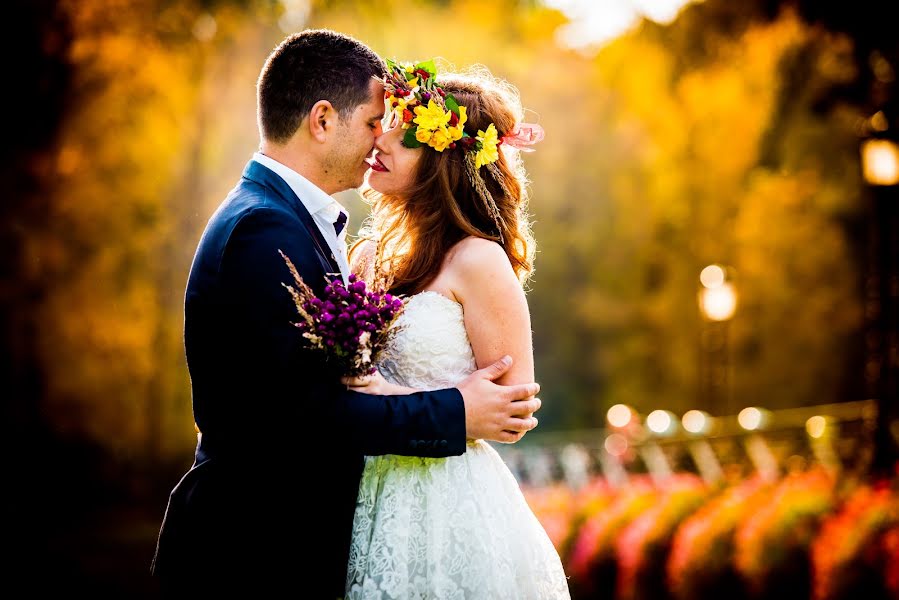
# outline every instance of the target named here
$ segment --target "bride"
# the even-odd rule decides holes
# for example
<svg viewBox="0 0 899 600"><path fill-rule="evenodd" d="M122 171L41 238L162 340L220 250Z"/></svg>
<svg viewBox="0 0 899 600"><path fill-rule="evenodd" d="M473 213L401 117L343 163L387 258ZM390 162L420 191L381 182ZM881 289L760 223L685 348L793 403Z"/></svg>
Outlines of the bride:
<svg viewBox="0 0 899 600"><path fill-rule="evenodd" d="M370 279L387 278L392 292L407 297L406 306L395 326L400 328L381 357L376 374L365 379L344 380L354 390L380 394L406 393L452 386L478 368L509 354L515 362L499 383L512 384L534 380L530 317L523 287L531 271L535 245L530 233L526 207L526 177L518 151L542 138L540 127L523 124L517 90L483 70L437 77L433 62L405 65L389 62L385 86L391 124L376 141L366 195L374 205L363 239L353 247L351 262ZM559 554L524 499L516 480L495 450L482 440L469 440L464 455L438 459L391 455L367 457L356 504L346 588L347 599L465 598L554 599L570 597Z"/></svg>

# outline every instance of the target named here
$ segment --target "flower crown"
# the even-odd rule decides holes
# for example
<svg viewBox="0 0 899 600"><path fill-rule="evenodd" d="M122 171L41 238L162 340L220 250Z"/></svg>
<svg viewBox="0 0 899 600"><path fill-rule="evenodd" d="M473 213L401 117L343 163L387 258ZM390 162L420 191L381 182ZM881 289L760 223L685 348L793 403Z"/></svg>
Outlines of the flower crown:
<svg viewBox="0 0 899 600"><path fill-rule="evenodd" d="M457 100L437 83L435 62L431 60L417 63L398 63L387 58L387 72L385 78L385 98L390 109L395 111L406 132L402 141L406 147L414 148L426 145L441 153L447 148L455 149L459 144L467 151L474 151L477 168L497 161L499 141L495 125L491 123L486 130L479 130L474 138L463 130L467 120L466 107L458 104Z"/></svg>
<svg viewBox="0 0 899 600"><path fill-rule="evenodd" d="M460 105L453 95L445 91L437 81L437 69L433 60L416 63L399 63L387 58L387 71L384 77L385 101L391 111L395 112L405 132L402 142L405 147L415 148L425 145L439 152L460 147L466 152L465 165L469 180L484 201L502 239L503 223L496 205L479 171L482 166L487 166L489 171L508 195L502 174L494 163L499 159L499 146L504 143L523 151L532 151L529 147L544 138L543 129L537 124L519 123L512 132L500 136L494 124L490 123L485 130L478 130L476 136L472 136L463 129L467 121L466 107Z"/></svg>

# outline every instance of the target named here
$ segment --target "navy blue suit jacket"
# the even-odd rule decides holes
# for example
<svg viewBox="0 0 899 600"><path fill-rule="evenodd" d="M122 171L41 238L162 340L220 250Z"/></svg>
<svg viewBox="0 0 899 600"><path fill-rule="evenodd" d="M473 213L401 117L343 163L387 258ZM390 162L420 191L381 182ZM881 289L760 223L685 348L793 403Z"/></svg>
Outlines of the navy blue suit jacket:
<svg viewBox="0 0 899 600"><path fill-rule="evenodd" d="M169 596L253 591L254 596L278 592L292 597L335 598L343 593L354 508L364 455L399 454L435 457L457 455L465 451L464 405L458 389L402 396L373 396L346 391L332 365L304 347L299 332L291 323L299 318L284 284L293 282L279 249L290 258L307 284L321 294L327 273L340 272L314 222L292 190L276 173L251 160L241 179L209 221L196 252L186 290L184 342L191 380L194 417L201 433L194 464L171 492L151 569Z"/></svg>

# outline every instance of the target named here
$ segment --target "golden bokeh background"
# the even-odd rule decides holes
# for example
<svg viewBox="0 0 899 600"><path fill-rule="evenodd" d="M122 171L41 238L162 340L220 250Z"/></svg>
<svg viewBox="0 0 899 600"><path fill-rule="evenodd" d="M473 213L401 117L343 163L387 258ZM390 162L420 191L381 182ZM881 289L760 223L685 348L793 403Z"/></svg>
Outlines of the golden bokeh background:
<svg viewBox="0 0 899 600"><path fill-rule="evenodd" d="M895 131L897 44L873 1L833 10L803 1L682 2L633 2L541 2L537 0L420 0L368 2L348 0L41 0L15 3L6 38L13 111L8 112L0 235L0 290L8 435L5 457L24 523L23 556L41 557L22 572L57 573L58 580L38 585L134 599L152 594L145 574L168 491L190 460L195 437L182 341L182 300L190 262L204 225L257 147L255 81L265 57L288 32L322 26L358 37L383 56L412 61L434 57L461 68L480 63L518 88L530 119L543 125L547 138L525 160L531 181L531 210L539 251L528 295L533 321L537 375L543 389L540 431L557 435L603 426L611 405L735 416L746 405L776 410L879 397L885 376L883 315L870 313L870 274L885 256L871 253L870 234L878 218L876 190L865 183L860 158L861 141ZM698 302L701 272L707 265L723 265L737 305L723 322L705 318ZM340 196L351 211L350 232L356 232L368 209L356 192ZM295 423L297 435L317 423Z"/></svg>

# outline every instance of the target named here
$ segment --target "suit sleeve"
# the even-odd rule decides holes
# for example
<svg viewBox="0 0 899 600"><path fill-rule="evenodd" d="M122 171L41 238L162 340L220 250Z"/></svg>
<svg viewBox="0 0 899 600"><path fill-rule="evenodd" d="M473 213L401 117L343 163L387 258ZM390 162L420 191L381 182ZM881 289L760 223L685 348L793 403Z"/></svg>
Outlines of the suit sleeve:
<svg viewBox="0 0 899 600"><path fill-rule="evenodd" d="M222 292L233 299L233 325L246 328L243 333L253 344L249 368L258 375L255 395L272 403L256 409L288 419L282 426L321 428L353 445L366 455L394 454L436 457L462 454L465 450L465 414L461 393L456 388L398 396L376 396L348 391L339 381L340 374L317 352L307 349L298 329L291 324L299 318L285 285L293 281L279 250L288 256L305 282L318 291L322 290L325 274L309 234L297 219L277 209L258 208L241 217L230 237L222 258L221 269Z"/></svg>

